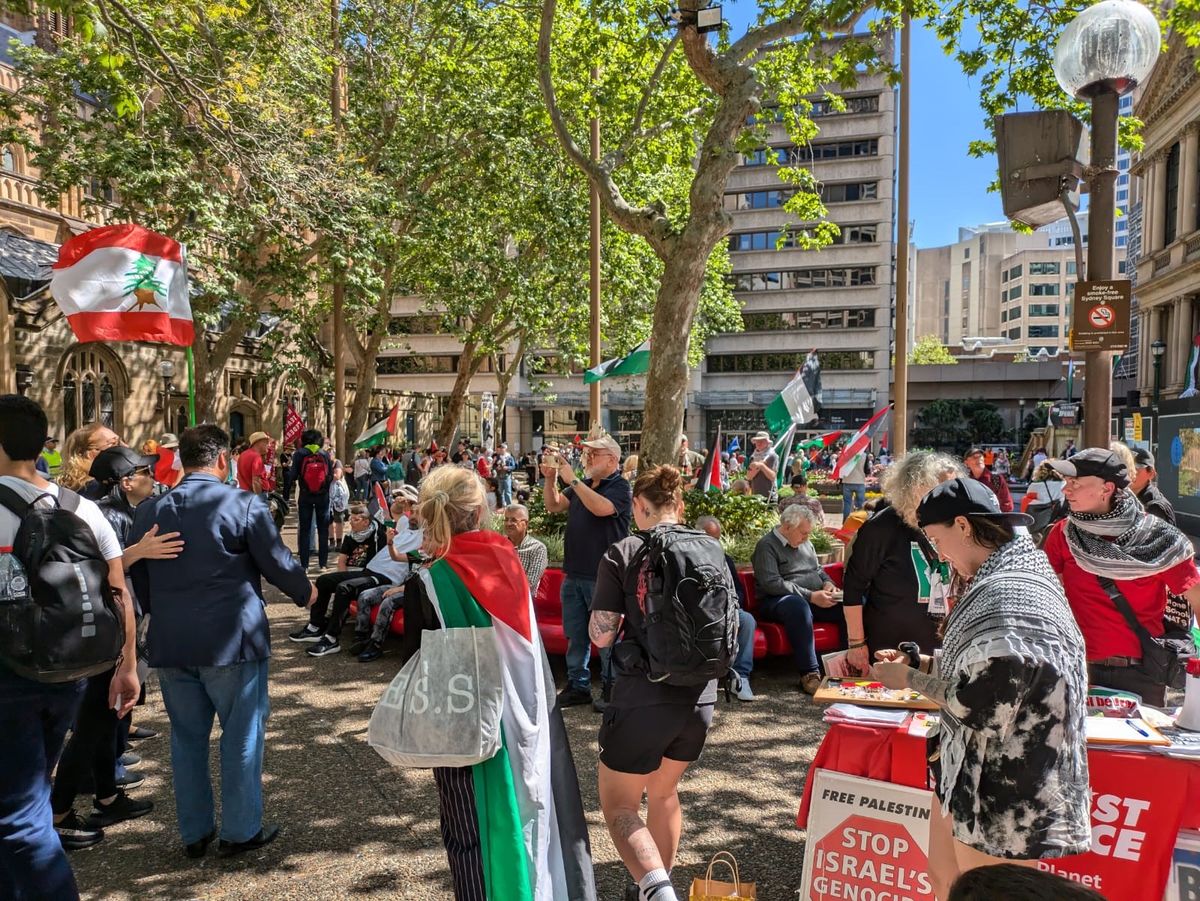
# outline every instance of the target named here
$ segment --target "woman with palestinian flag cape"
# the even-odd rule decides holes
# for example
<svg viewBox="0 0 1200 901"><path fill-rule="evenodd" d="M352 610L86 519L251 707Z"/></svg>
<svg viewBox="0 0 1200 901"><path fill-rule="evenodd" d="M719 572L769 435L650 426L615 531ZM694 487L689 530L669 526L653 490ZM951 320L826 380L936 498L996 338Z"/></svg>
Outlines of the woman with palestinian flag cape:
<svg viewBox="0 0 1200 901"><path fill-rule="evenodd" d="M433 470L421 483L419 507L427 551L438 559L426 570L406 584L403 660L417 652L423 630L493 626L500 657L503 689L502 742L498 754L475 766L433 769L439 797L441 828L457 901L595 901L594 873L577 777L560 711L555 706L554 682L535 621L529 586L512 544L500 534L481 529L488 511L484 484L475 473L452 466Z"/></svg>

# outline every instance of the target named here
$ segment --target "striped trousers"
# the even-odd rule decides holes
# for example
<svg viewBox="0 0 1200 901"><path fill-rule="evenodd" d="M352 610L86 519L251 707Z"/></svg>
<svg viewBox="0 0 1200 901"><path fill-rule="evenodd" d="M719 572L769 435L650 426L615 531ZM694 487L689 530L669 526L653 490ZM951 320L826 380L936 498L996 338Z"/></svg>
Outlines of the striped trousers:
<svg viewBox="0 0 1200 901"><path fill-rule="evenodd" d="M442 767L432 769L439 797L441 832L448 859L456 901L488 901L484 876L481 841L472 772L470 767Z"/></svg>

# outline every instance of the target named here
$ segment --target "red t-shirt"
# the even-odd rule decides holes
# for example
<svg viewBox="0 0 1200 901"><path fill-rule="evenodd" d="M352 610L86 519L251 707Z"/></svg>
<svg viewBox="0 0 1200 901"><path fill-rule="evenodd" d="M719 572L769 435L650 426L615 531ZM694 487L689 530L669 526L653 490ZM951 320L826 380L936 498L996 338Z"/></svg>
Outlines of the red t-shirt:
<svg viewBox="0 0 1200 901"><path fill-rule="evenodd" d="M1098 660L1113 656L1142 657L1140 643L1095 576L1080 567L1071 554L1064 531L1068 520L1062 520L1055 524L1044 545L1044 549L1054 570L1058 573L1064 585L1066 596L1085 640L1088 660ZM1117 587L1128 601L1138 619L1150 634L1157 637L1163 634L1163 616L1167 602L1167 591L1180 595L1200 582L1200 571L1190 558L1159 574L1133 580L1114 580Z"/></svg>
<svg viewBox="0 0 1200 901"><path fill-rule="evenodd" d="M260 479L265 488L266 478L264 463L261 456L250 447L239 455L237 465L237 480L240 488L248 491L253 489L253 482L256 476Z"/></svg>

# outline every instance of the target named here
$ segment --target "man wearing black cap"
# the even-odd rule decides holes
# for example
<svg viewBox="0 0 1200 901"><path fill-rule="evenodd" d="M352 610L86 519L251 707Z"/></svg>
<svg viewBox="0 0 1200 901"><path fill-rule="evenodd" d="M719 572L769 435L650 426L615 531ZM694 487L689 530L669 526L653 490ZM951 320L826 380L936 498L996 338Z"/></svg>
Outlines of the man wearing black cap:
<svg viewBox="0 0 1200 901"><path fill-rule="evenodd" d="M1136 465L1136 469L1130 484L1130 488L1147 512L1174 525L1176 521L1173 506L1157 487L1155 483L1157 478L1155 457L1147 448L1135 447L1132 451Z"/></svg>
<svg viewBox="0 0 1200 901"><path fill-rule="evenodd" d="M1064 495L1070 507L1068 516L1054 525L1043 548L1061 580L1086 642L1090 683L1136 692L1150 705L1163 705L1166 683L1143 665L1143 639L1161 637L1168 592L1186 597L1193 609L1200 609L1200 578L1190 540L1169 522L1148 514L1130 489L1129 471L1119 457L1109 449L1089 448L1075 453L1070 460L1049 461L1052 468L1064 476Z"/></svg>

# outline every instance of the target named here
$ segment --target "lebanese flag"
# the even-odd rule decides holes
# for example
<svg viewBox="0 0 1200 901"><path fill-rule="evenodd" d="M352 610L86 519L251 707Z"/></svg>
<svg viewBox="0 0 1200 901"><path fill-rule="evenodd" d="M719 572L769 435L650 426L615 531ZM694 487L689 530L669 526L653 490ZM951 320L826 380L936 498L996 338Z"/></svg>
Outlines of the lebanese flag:
<svg viewBox="0 0 1200 901"><path fill-rule="evenodd" d="M191 346L194 334L184 250L178 242L132 223L96 228L64 242L52 270L50 290L79 341L141 341Z"/></svg>
<svg viewBox="0 0 1200 901"><path fill-rule="evenodd" d="M493 758L471 767L473 792L461 799L461 814L475 817L483 843L484 890L487 901L556 901L567 898L594 901L597 896L586 821L568 736L555 701L554 680L539 633L528 583L514 548L504 537L487 529L455 535L445 556L418 574L444 628L492 627L501 662L504 702L501 717L502 747Z"/></svg>
<svg viewBox="0 0 1200 901"><path fill-rule="evenodd" d="M714 442L710 444L708 452L701 469L697 489L703 492L722 491L720 467L721 428L719 424Z"/></svg>
<svg viewBox="0 0 1200 901"><path fill-rule="evenodd" d="M158 462L155 466L154 477L161 484L172 487L182 478L182 465L180 457L176 449L161 447L157 450Z"/></svg>
<svg viewBox="0 0 1200 901"><path fill-rule="evenodd" d="M866 453L870 447L873 439L877 433L881 431L887 415L891 409L891 405L887 405L872 416L864 426L853 435L839 456L837 464L832 474L832 479L837 480L843 478L843 473L849 472Z"/></svg>

